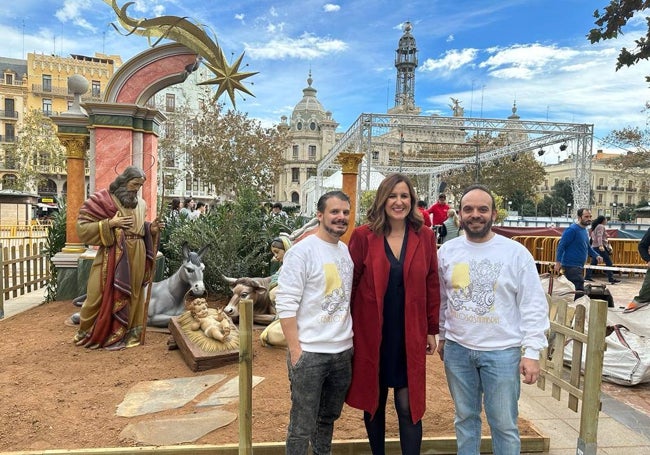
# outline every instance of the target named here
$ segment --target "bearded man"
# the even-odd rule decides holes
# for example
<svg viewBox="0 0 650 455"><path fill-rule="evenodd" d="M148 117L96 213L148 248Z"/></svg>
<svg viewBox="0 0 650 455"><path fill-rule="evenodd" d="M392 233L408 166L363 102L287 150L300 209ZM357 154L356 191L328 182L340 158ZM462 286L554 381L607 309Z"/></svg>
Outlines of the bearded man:
<svg viewBox="0 0 650 455"><path fill-rule="evenodd" d="M80 312L80 326L73 340L77 345L92 348L120 349L139 345L145 321L145 288L154 269L156 246L162 224L155 220L151 223L145 221L146 202L137 195L146 179L144 172L137 167L129 166L111 184L108 190L104 189L93 194L81 207L77 221L77 230L80 240L86 244L99 246L88 280L87 295Z"/></svg>

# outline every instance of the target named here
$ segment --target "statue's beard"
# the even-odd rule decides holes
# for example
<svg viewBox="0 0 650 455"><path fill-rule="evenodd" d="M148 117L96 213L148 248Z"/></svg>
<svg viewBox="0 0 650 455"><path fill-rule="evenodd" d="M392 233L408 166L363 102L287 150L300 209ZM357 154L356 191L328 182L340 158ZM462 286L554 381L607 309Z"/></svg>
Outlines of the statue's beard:
<svg viewBox="0 0 650 455"><path fill-rule="evenodd" d="M124 187L120 187L115 190L114 194L117 198L122 206L126 208L132 209L137 207L138 201L137 191L129 191Z"/></svg>

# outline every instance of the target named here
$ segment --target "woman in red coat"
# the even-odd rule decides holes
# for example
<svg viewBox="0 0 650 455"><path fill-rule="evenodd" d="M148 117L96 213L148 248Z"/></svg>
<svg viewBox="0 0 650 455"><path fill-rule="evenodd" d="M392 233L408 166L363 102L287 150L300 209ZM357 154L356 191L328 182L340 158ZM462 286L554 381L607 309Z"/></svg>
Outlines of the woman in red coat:
<svg viewBox="0 0 650 455"><path fill-rule="evenodd" d="M364 419L372 453L376 455L385 453L385 411L388 389L393 388L400 433L400 443L403 454L419 454L422 437L422 419L425 409L425 382L426 356L435 353L438 328L440 299L435 235L433 231L423 227L423 219L416 206L417 196L409 178L402 174L391 174L382 181L367 216L368 222L353 231L349 244L349 251L354 262L354 274L351 305L354 336L353 376L346 401L349 405L364 411Z"/></svg>

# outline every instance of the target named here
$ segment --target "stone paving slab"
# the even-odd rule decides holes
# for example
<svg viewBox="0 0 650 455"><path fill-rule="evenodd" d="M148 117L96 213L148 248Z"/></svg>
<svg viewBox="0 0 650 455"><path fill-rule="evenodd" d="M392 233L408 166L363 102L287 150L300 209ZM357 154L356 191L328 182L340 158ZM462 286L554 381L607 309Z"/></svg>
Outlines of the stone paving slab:
<svg viewBox="0 0 650 455"><path fill-rule="evenodd" d="M160 418L153 420L128 424L120 434L120 440L134 440L141 444L158 446L163 445L173 445L193 442L208 433L233 422L238 416L234 413L219 409L215 409L204 412L168 418Z"/></svg>
<svg viewBox="0 0 650 455"><path fill-rule="evenodd" d="M198 395L226 378L225 374L210 375L141 382L132 387L127 393L124 399L117 408L116 415L124 417L130 417L152 413L184 406Z"/></svg>

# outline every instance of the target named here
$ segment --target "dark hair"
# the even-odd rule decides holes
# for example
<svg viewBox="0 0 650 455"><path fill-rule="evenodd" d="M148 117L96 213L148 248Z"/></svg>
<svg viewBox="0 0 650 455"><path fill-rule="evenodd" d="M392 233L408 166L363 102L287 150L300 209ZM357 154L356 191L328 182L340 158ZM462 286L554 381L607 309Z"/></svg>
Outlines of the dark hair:
<svg viewBox="0 0 650 455"><path fill-rule="evenodd" d="M177 210L179 210L180 206L180 199L178 198L173 198L170 205L172 211Z"/></svg>
<svg viewBox="0 0 650 455"><path fill-rule="evenodd" d="M184 205L187 209L188 204L192 202L193 200L193 198L185 198L184 201Z"/></svg>
<svg viewBox="0 0 650 455"><path fill-rule="evenodd" d="M465 195L474 190L479 190L484 192L488 194L490 197L492 201L492 210L496 210L496 204L494 198L494 197L489 189L484 185L478 184L474 184L465 188L461 196L460 201L460 206L462 210L462 202Z"/></svg>
<svg viewBox="0 0 650 455"><path fill-rule="evenodd" d="M342 191L338 190L333 190L335 191L330 191L322 195L319 199L317 203L317 212L324 213L328 199L334 197L346 202L350 203L350 197Z"/></svg>
<svg viewBox="0 0 650 455"><path fill-rule="evenodd" d="M281 203L279 202L275 202L272 206L272 208L279 208L281 211L283 207Z"/></svg>
<svg viewBox="0 0 650 455"><path fill-rule="evenodd" d="M117 176L115 180L110 184L109 189L109 193L115 193L116 190L121 187L126 186L127 183L132 180L138 178L146 179L146 176L143 170L135 166L128 166L121 174Z"/></svg>
<svg viewBox="0 0 650 455"><path fill-rule="evenodd" d="M377 234L388 235L391 230L390 223L387 222L387 218L385 210L385 204L396 185L402 182L406 184L409 190L411 205L411 209L406 218L406 222L417 232L423 224L423 220L422 216L418 210L414 210L418 199L415 190L411 181L406 175L399 173L393 173L385 177L378 187L375 198L367 213L368 224L371 230Z"/></svg>
<svg viewBox="0 0 650 455"><path fill-rule="evenodd" d="M602 215L601 215L596 218L596 219L592 221L591 226L592 231L594 229L599 225L603 223L606 219L606 217Z"/></svg>
<svg viewBox="0 0 650 455"><path fill-rule="evenodd" d="M446 195L443 193L444 194L440 194L438 197L438 199L446 199Z"/></svg>
<svg viewBox="0 0 650 455"><path fill-rule="evenodd" d="M426 201L422 200L419 200L417 204L418 207L425 208L427 207L427 205Z"/></svg>
<svg viewBox="0 0 650 455"><path fill-rule="evenodd" d="M591 211L587 208L581 208L577 210L577 215L578 217L582 217L584 212L587 211Z"/></svg>
<svg viewBox="0 0 650 455"><path fill-rule="evenodd" d="M200 201L196 204L196 209L198 209L206 205L204 202Z"/></svg>

